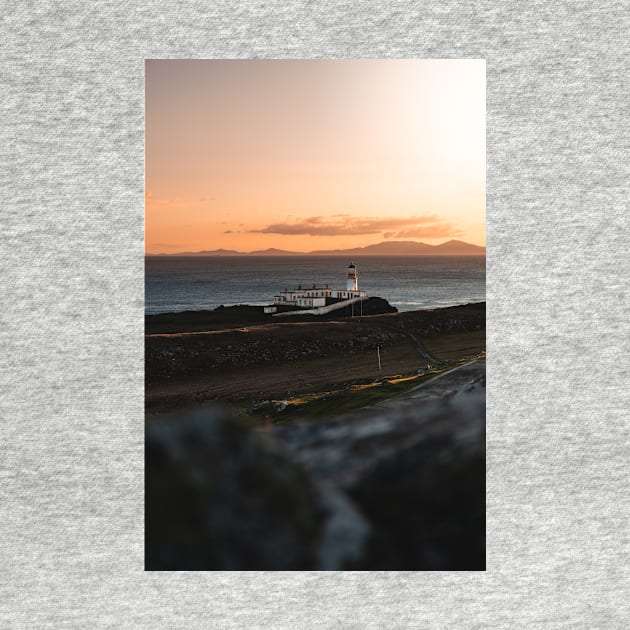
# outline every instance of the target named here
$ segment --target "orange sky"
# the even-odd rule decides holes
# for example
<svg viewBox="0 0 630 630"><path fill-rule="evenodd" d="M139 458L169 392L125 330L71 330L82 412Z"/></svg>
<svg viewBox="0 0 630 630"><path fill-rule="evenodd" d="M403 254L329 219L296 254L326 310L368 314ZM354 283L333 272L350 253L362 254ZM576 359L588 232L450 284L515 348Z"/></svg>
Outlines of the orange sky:
<svg viewBox="0 0 630 630"><path fill-rule="evenodd" d="M435 244L454 238L485 246L485 62L481 60L204 60L187 61L153 60L146 61L146 192L145 241L147 254L222 248L248 251L272 247L297 251L358 247L386 240L416 240Z"/></svg>

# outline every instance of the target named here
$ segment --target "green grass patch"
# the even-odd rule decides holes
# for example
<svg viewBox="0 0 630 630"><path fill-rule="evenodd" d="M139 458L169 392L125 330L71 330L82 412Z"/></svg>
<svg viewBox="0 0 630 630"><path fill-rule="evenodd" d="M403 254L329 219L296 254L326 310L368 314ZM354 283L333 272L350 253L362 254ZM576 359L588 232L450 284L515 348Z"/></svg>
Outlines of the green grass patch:
<svg viewBox="0 0 630 630"><path fill-rule="evenodd" d="M448 370L451 366L434 369L421 374L391 376L373 382L348 386L344 389L305 395L289 399L269 401L255 410L251 413L262 421L270 422L276 424L287 423L305 419L317 420L329 418L375 404L398 395ZM278 406L282 406L287 403L287 407L279 411Z"/></svg>

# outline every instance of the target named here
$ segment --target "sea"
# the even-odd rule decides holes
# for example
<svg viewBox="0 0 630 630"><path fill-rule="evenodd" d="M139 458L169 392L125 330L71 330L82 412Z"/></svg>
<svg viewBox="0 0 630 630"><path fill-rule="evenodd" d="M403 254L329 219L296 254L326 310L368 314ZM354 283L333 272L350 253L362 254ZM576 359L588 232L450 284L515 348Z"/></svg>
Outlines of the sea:
<svg viewBox="0 0 630 630"><path fill-rule="evenodd" d="M283 256L277 257L229 256L223 257L181 256L146 256L145 261L145 314L153 314L194 310L211 310L218 307L242 304L257 305L271 304L274 296L284 289L305 288L328 285L332 288L345 288L348 264L353 261L359 273L359 288L367 291L369 296L384 298L400 311L443 307L485 301L486 258L482 256L419 256L415 257L393 256L356 258L351 261L346 257Z"/></svg>

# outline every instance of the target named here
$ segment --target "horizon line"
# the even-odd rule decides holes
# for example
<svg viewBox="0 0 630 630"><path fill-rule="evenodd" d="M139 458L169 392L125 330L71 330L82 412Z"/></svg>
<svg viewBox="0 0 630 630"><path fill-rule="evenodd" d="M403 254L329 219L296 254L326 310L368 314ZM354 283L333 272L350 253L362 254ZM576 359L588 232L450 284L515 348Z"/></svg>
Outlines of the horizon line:
<svg viewBox="0 0 630 630"><path fill-rule="evenodd" d="M185 251L169 253L165 252L157 252L155 253L145 252L145 256L166 256L189 255L199 255L205 252L225 252L234 255L246 255L259 254L264 255L268 252L281 252L282 254L297 255L311 255L352 252L356 252L381 245L391 245L400 244L419 245L431 248L438 248L451 243L486 250L486 246L467 242L456 239L451 239L435 245L420 241L403 240L401 241L383 241L369 245L358 247L353 247L342 249L328 249L305 251L298 251L286 250L279 248L271 248L254 250L248 252L222 248L192 251ZM395 254L380 254L383 255L397 255Z"/></svg>

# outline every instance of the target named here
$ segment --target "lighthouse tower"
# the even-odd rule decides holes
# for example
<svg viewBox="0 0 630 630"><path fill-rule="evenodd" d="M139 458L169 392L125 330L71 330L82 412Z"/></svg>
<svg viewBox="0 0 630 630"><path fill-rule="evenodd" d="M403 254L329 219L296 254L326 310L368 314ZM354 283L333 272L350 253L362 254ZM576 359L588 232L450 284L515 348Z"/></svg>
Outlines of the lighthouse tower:
<svg viewBox="0 0 630 630"><path fill-rule="evenodd" d="M354 264L351 263L348 268L347 275L347 291L358 291L358 273Z"/></svg>

